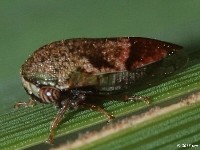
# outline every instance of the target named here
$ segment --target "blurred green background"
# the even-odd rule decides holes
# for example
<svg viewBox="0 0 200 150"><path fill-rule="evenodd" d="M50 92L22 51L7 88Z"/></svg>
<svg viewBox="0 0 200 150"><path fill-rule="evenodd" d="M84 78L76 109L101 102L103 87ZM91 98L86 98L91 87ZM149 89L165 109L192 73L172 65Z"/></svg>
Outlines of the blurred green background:
<svg viewBox="0 0 200 150"><path fill-rule="evenodd" d="M91 37L109 37L132 36L138 36L154 38L182 45L188 53L200 49L200 0L184 0L170 1L154 0L150 1L146 0L125 0L121 1L111 0L101 0L97 1L91 0L75 0L71 1L67 0L48 0L44 1L38 0L20 0L16 1L4 0L0 0L0 7L0 70L0 114L11 110L16 101L26 101L28 98L21 85L19 72L21 66L29 55L36 49L43 45L53 41L70 38Z"/></svg>

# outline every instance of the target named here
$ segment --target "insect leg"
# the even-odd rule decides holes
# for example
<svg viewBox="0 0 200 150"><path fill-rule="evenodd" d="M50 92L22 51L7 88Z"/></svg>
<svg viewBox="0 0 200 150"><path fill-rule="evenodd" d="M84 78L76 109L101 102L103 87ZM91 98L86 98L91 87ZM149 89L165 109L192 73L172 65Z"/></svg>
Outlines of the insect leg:
<svg viewBox="0 0 200 150"><path fill-rule="evenodd" d="M108 95L99 95L99 98L104 99L108 99L120 101L126 101L124 102L128 101L132 101L135 102L139 101L143 101L147 104L150 104L150 98L147 96L131 95L133 94L127 93L125 93L127 92L123 93Z"/></svg>
<svg viewBox="0 0 200 150"><path fill-rule="evenodd" d="M69 107L68 103L65 103L61 109L60 109L55 118L51 124L50 129L50 133L47 141L48 143L52 143L54 138L55 132L55 130L62 119L64 114L68 109L69 111Z"/></svg>
<svg viewBox="0 0 200 150"><path fill-rule="evenodd" d="M150 98L146 96L143 96L133 95L131 96L125 96L125 101L143 101L147 104L150 104Z"/></svg>
<svg viewBox="0 0 200 150"><path fill-rule="evenodd" d="M31 99L28 100L30 101L24 102L17 102L14 106L14 108L18 108L22 106L26 107L31 106L33 106L35 103L35 101Z"/></svg>
<svg viewBox="0 0 200 150"><path fill-rule="evenodd" d="M101 107L96 105L83 102L79 105L82 106L84 108L90 109L103 113L106 117L107 115L108 121L109 122L116 117L113 116L113 115L106 111L102 108Z"/></svg>

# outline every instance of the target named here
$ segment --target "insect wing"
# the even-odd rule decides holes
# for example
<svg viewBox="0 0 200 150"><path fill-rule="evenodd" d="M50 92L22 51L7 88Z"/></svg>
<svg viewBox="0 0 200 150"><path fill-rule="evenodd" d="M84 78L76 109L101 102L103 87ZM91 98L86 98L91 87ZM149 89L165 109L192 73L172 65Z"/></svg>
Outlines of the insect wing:
<svg viewBox="0 0 200 150"><path fill-rule="evenodd" d="M166 42L153 39L137 37L132 37L134 38L130 38L131 45L131 49L129 54L129 58L127 59L126 64L127 70L133 70L133 72L136 68L140 68L149 64L151 64L158 61L163 59L170 55L174 54L182 49L182 47L178 45Z"/></svg>

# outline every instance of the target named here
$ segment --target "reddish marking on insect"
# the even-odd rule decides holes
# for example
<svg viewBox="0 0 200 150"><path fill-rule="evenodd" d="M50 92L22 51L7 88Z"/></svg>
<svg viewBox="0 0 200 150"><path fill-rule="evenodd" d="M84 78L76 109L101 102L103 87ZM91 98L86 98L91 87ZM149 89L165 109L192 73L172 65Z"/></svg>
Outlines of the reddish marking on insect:
<svg viewBox="0 0 200 150"><path fill-rule="evenodd" d="M182 49L182 47L177 45L161 41L152 39L138 38L134 38L130 40L132 44L131 46L131 50L129 59L127 61L127 66L129 70L133 70L158 61L164 58L170 53L179 49ZM132 64L128 64L128 62L130 63Z"/></svg>

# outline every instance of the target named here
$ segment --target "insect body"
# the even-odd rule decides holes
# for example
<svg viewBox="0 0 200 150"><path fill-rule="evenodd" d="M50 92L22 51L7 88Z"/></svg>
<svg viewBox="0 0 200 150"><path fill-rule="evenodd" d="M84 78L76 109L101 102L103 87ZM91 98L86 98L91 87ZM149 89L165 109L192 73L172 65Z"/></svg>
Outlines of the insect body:
<svg viewBox="0 0 200 150"><path fill-rule="evenodd" d="M153 39L137 37L123 37L121 38L101 38L93 39L85 38L64 40L51 43L44 46L35 51L26 61L22 66L21 71L21 76L23 85L28 94L29 94L32 100L27 103L17 103L16 106L32 104L32 101L37 101L43 103L53 103L60 108L60 109L55 119L52 124L48 141L52 142L54 135L54 131L61 119L64 113L70 109L68 108L77 108L81 107L88 108L102 112L111 120L114 116L107 112L102 108L93 104L88 103L87 99L95 95L113 94L124 90L146 81L151 81L150 79L173 73L175 71L185 65L188 59L181 49L182 47L174 44ZM142 98L148 102L146 98L138 96L126 97L129 100L138 99L142 99Z"/></svg>

